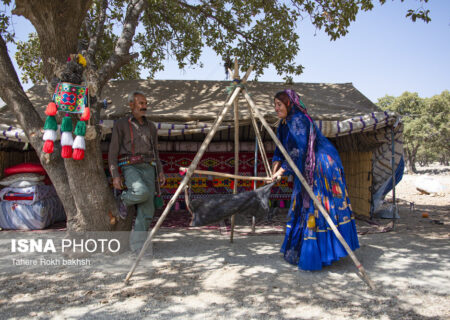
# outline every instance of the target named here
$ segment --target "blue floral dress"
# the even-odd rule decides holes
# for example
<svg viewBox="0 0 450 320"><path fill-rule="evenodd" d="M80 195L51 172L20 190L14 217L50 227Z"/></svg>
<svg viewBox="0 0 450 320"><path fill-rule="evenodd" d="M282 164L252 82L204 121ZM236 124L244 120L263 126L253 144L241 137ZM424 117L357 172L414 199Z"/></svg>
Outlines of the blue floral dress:
<svg viewBox="0 0 450 320"><path fill-rule="evenodd" d="M313 179L313 191L315 195L329 213L332 220L352 250L359 248L356 227L347 191L342 164L336 148L300 110L294 107L286 118L278 127L277 136L302 174L305 174L305 162L310 128L313 124L316 133L315 148L315 163ZM286 170L285 175L294 174L294 187L289 212L289 220L287 224L285 238L280 251L284 254L285 260L304 270L318 270L348 254L333 232L323 216L310 198L308 203L304 204L302 194L303 188L300 181L277 147L274 154L273 161L281 161L281 166Z"/></svg>

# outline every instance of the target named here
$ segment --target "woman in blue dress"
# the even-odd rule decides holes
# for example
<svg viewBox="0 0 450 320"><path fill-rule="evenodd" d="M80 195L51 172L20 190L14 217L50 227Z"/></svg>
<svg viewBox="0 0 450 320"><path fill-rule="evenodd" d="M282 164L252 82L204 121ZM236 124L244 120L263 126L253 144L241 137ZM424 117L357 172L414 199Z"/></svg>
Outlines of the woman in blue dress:
<svg viewBox="0 0 450 320"><path fill-rule="evenodd" d="M317 197L352 250L359 248L356 227L347 191L342 164L338 152L332 143L324 137L307 113L306 108L294 90L285 90L276 94L274 98L275 110L281 121L277 131L277 136ZM287 225L285 238L280 251L284 254L285 260L304 270L318 270L347 255L346 251L334 234L327 222L305 190L278 148L276 148L273 158L273 179L283 175L294 175L294 187L289 212L289 221Z"/></svg>

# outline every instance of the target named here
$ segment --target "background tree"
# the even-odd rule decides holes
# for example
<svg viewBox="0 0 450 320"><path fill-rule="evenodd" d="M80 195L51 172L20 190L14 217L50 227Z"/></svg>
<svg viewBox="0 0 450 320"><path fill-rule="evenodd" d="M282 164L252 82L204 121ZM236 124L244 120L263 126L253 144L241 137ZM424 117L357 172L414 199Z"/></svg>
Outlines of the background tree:
<svg viewBox="0 0 450 320"><path fill-rule="evenodd" d="M425 115L424 114L425 121L429 124L426 141L424 149L428 151L428 154L432 161L439 161L443 164L448 165L450 158L450 92L446 90L439 95L436 95L430 98L425 99L426 103L426 107L424 111Z"/></svg>
<svg viewBox="0 0 450 320"><path fill-rule="evenodd" d="M450 140L449 131L450 95L448 91L444 91L440 95L436 95L430 98L420 98L417 93L404 92L401 96L397 97L388 96L378 99L378 106L384 110L389 110L397 112L402 116L402 120L404 124L404 146L407 168L411 172L417 172L416 167L417 162L425 164L435 161L448 162L449 156Z"/></svg>
<svg viewBox="0 0 450 320"><path fill-rule="evenodd" d="M354 0L346 1L324 0L320 1L306 0L276 1L244 0L197 1L179 0L77 0L16 0L13 13L27 18L34 26L37 36L31 36L27 43L18 43L21 50L17 58L23 69L25 79L50 83L62 68L69 54L82 51L87 59L86 82L90 89L92 120L99 134L98 124L101 105L96 102L108 80L115 78L132 78L140 76L138 70L145 68L151 76L157 71L163 69L162 61L169 56L175 57L181 68L189 64L198 64L203 46L209 46L222 57L237 56L244 70L254 61L256 75L262 74L263 70L272 64L281 75L299 75L303 67L294 63L299 47L298 36L295 31L296 21L308 16L316 27L323 30L334 40L347 33L349 25L360 11L370 11L373 7L374 0ZM0 16L0 96L15 115L55 186L67 214L69 230L122 230L130 228L130 219L113 226L109 224L108 213L117 211L103 171L99 135L95 139L87 140L85 157L83 161L62 160L57 149L48 159L42 152L42 132L43 122L24 92L7 51L6 43L13 40L13 34L8 29L9 17L4 14ZM408 11L407 16L413 20L420 19L429 22L428 10L423 9ZM11 0L3 0L3 5L11 5ZM382 5L387 0L378 0Z"/></svg>

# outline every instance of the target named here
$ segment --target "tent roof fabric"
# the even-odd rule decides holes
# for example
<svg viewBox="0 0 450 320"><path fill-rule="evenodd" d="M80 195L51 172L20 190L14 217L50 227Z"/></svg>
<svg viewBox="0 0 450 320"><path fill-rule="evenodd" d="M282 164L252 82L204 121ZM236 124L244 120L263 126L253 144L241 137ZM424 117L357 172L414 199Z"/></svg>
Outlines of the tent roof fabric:
<svg viewBox="0 0 450 320"><path fill-rule="evenodd" d="M190 121L213 121L223 106L228 94L227 88L232 83L228 81L193 81L171 80L132 80L128 81L112 81L103 91L103 97L112 100L105 113L106 119L112 119L124 116L128 111L127 97L128 93L134 90L141 91L146 94L149 104L152 108L150 113L153 121L162 121L185 122ZM249 82L245 85L254 101L266 118L275 118L275 113L273 109L273 97L276 92L289 88L296 90L307 107L311 116L317 120L341 120L376 111L380 111L378 107L358 91L351 83L339 84L300 83L287 86L283 83L265 82ZM240 120L249 120L247 104L242 96L239 101ZM231 121L233 117L231 109L224 121Z"/></svg>
<svg viewBox="0 0 450 320"><path fill-rule="evenodd" d="M140 80L126 80L122 81L111 81L105 87L101 98L108 101L108 108L102 111L101 119L115 119L123 117L129 113L127 98L128 94L135 90L142 91L147 97L150 107L148 115L151 120L159 122L166 122L213 121L223 106L228 94L227 87L231 85L230 81L141 80ZM296 90L307 107L310 114L315 120L342 120L381 110L354 87L351 83L335 84L313 83L300 83L289 85L283 83L267 82L249 82L245 84L253 100L267 120L276 120L273 108L273 97L276 92L289 88ZM36 85L26 92L43 119L46 106L51 100L51 96L47 93L46 85ZM5 107L0 110L0 115L3 124L17 126L17 122L13 114ZM240 120L249 120L247 104L242 96L240 102ZM231 107L230 113L225 117L225 122L231 121L233 116Z"/></svg>

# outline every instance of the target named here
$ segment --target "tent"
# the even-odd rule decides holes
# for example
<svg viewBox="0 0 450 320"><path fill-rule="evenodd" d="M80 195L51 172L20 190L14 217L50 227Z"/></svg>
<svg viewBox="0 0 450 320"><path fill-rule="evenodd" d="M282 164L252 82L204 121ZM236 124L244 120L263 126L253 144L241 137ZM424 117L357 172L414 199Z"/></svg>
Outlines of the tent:
<svg viewBox="0 0 450 320"><path fill-rule="evenodd" d="M277 122L273 108L273 97L276 92L289 88L296 90L307 107L310 114L324 134L335 143L342 157L349 192L354 212L369 217L392 187L392 167L391 155L394 147L395 168L397 172L396 183L401 179L403 160L402 126L396 113L382 111L351 84L300 83L289 85L271 82L248 82L246 86L252 98L268 122L276 126ZM164 169L168 176L168 182L165 191L166 200L177 186L181 178L178 173L178 167L189 164L224 103L232 85L226 81L141 80L127 80L123 81L110 81L103 91L104 109L101 113L101 127L106 142L114 120L128 115L127 94L135 89L141 91L147 96L149 104L152 108L148 116L158 126L159 147L164 164ZM233 165L233 146L234 128L232 110L226 117L200 163L200 168L208 170L231 172ZM242 107L239 111L239 129L242 170L243 175L253 174L255 143L255 137L252 131L248 109ZM22 144L27 142L27 138L6 106L0 109L0 138ZM195 197L206 196L213 192L229 192L230 181L208 177L195 177L192 181L192 189ZM45 85L36 85L26 93L44 119L45 108L50 99ZM289 199L292 181L284 178L275 190L272 199L278 200L277 205L282 205L282 201ZM270 156L274 149L274 145L269 136L263 130L263 138L266 150ZM264 169L259 160L258 175L265 175ZM244 183L238 187L246 190L252 187ZM107 141L102 151L107 152ZM239 105L246 106L243 101Z"/></svg>

